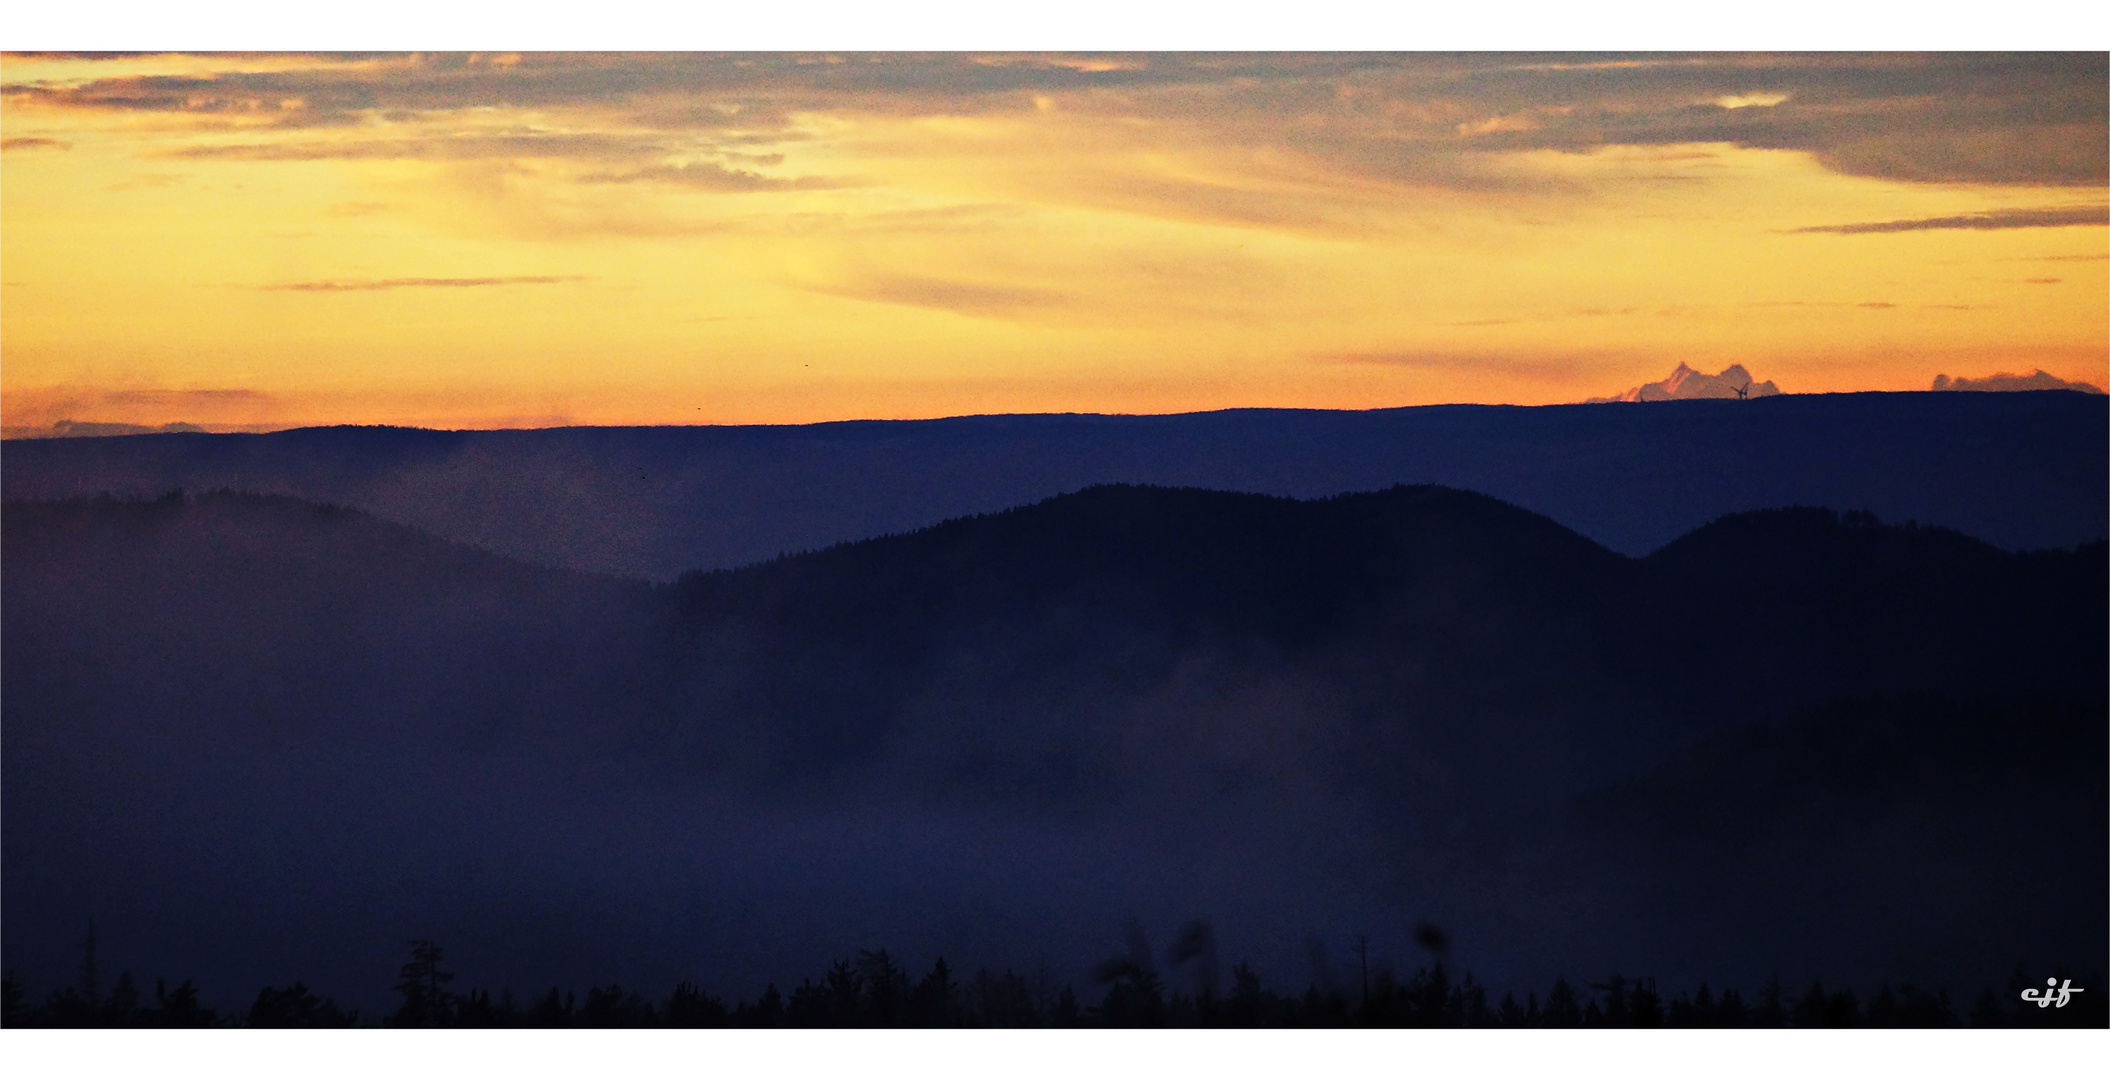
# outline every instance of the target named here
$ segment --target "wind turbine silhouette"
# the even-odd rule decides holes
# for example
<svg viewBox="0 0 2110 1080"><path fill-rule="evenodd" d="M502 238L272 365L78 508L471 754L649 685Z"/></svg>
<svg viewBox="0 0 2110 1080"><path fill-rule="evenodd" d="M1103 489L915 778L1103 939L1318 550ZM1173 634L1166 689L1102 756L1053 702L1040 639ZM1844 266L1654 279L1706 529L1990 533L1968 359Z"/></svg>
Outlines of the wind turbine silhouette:
<svg viewBox="0 0 2110 1080"><path fill-rule="evenodd" d="M1742 387L1734 388L1738 399L1742 400L1748 398L1748 393L1750 386L1749 382Z"/></svg>

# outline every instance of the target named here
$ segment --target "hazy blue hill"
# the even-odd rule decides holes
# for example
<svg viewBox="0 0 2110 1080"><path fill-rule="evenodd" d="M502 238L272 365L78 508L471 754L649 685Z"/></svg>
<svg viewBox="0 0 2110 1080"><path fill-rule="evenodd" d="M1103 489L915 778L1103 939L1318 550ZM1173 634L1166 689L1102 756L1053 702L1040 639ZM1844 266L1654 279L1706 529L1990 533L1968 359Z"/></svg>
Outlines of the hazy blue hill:
<svg viewBox="0 0 2110 1080"><path fill-rule="evenodd" d="M1310 498L1426 482L1479 491L1554 519L1618 552L1639 556L1723 514L1798 504L1867 509L1887 520L1941 524L2014 551L2102 539L2110 525L2110 409L2104 397L2049 390L2041 393L1785 395L1757 400L1531 407L1453 405L1366 411L1242 410L1167 416L1016 415L762 427L566 428L532 431L437 432L398 428L319 428L260 435L183 434L11 441L0 449L0 487L13 499L236 488L336 503L532 562L669 581L689 569L724 568L1026 504L1103 482L1185 486Z"/></svg>
<svg viewBox="0 0 2110 1080"><path fill-rule="evenodd" d="M10 726L26 734L40 718L35 688L17 681L65 673L77 676L51 691L103 700L103 712L165 717L178 702L202 710L193 720L228 733L252 722L279 727L336 722L351 730L385 724L406 738L438 733L409 721L417 715L522 715L517 702L543 681L575 679L625 649L642 652L651 589L643 584L533 567L352 511L279 497L221 492L148 501L8 502L4 517L7 612L9 691Z"/></svg>
<svg viewBox="0 0 2110 1080"><path fill-rule="evenodd" d="M2075 805L2078 771L1986 752L1989 729L2100 705L2107 670L2104 547L2016 555L1952 533L1803 509L1728 517L1637 561L1506 502L1444 487L1407 486L1316 500L1118 484L660 586L527 565L342 508L230 493L149 501L9 501L0 515L6 953L35 985L71 979L78 935L92 913L116 964L245 988L302 978L357 1004L384 993L388 971L361 968L426 935L495 984L706 981L754 988L820 956L874 944L1024 966L1037 951L1090 964L1131 915L1160 928L1207 915L1232 949L1297 982L1305 934L1374 929L1409 950L1405 927L1433 917L1456 933L1462 964L1532 980L1647 961L1665 978L1708 978L1680 956L1756 965L1777 953L1828 979L1899 977L1855 940L1880 938L1989 983L2005 977L2022 946L2095 941L2048 906L2025 927L1954 933L1984 902L1929 902L1912 891L1948 875L2065 880L2067 841L2004 845L1958 823L2038 782L2050 805ZM1864 770L1872 806L1942 798L1946 776L1993 774L1924 819L1960 838L1940 865L1910 816L1877 816L1823 856L1909 870L1856 879L1852 915L1830 914L1822 887L1722 872L1759 838L1811 836ZM1849 699L1917 694L1950 734L1910 744L1910 722L1823 711ZM1664 908L1663 895L1726 896L1769 913L1750 930ZM1841 746L1812 735L1706 737L1807 715L1840 716ZM1571 809L1628 778L1640 783L1622 818ZM1736 819L1767 814L1771 789L1789 824ZM1915 913L1875 936L1870 919Z"/></svg>

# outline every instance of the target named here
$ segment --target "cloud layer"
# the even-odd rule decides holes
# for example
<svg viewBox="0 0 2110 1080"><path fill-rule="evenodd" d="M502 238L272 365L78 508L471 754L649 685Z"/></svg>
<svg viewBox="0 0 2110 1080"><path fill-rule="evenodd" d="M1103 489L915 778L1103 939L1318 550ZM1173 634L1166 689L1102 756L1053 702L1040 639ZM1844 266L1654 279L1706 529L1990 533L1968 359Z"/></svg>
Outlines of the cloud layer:
<svg viewBox="0 0 2110 1080"><path fill-rule="evenodd" d="M11 106L184 116L230 131L297 130L324 137L284 144L242 140L185 150L189 154L269 157L571 155L607 161L772 143L807 135L801 117L863 113L932 118L1020 114L1049 109L1163 125L1205 127L1217 139L1305 154L1372 176L1471 186L1475 153L1539 149L1582 153L1597 147L1707 143L1809 151L1838 172L1920 182L2104 184L2110 142L2103 53L2018 55L1815 54L1579 56L1388 54L1199 54L1086 56L858 54L417 55L289 58L265 71L234 62L185 74L94 76L20 79L0 88ZM462 129L474 110L533 111L549 128L508 133ZM374 135L375 124L452 121L453 137L409 142Z"/></svg>

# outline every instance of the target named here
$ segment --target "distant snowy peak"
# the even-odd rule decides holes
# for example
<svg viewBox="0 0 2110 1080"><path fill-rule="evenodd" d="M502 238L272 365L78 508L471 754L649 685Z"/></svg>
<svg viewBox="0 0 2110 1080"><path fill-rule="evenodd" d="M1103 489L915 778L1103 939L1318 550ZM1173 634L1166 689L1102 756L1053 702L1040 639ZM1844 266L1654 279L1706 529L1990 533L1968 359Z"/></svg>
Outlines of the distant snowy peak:
<svg viewBox="0 0 2110 1080"><path fill-rule="evenodd" d="M1932 391L2016 391L2039 390L2071 390L2100 395L2105 391L2087 382L2062 380L2038 368L2033 375L2021 376L2003 372L1977 379L1961 377L1952 379L1946 375L1937 375L1932 385Z"/></svg>
<svg viewBox="0 0 2110 1080"><path fill-rule="evenodd" d="M1633 388L1613 398L1590 398L1589 402L1621 402L1679 400L1701 398L1728 398L1773 396L1783 393L1772 381L1757 382L1741 364L1732 365L1717 375L1704 374L1681 362L1667 379Z"/></svg>

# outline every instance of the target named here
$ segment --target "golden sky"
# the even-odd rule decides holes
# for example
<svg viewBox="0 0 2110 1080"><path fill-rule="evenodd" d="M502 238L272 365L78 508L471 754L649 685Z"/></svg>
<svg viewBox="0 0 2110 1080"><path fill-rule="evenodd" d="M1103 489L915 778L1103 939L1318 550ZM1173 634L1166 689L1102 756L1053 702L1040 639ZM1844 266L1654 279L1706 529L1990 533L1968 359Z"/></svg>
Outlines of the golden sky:
<svg viewBox="0 0 2110 1080"><path fill-rule="evenodd" d="M1711 373L1736 362L1790 392L1927 389L1933 378L2037 370L2104 386L2110 373L2105 55L1024 55L948 54L12 56L0 61L0 414L16 434L70 420L233 428L369 422L445 427L784 422L996 412L1169 412L1244 406L1362 408L1450 402L1541 404L1616 393L1687 364Z"/></svg>

